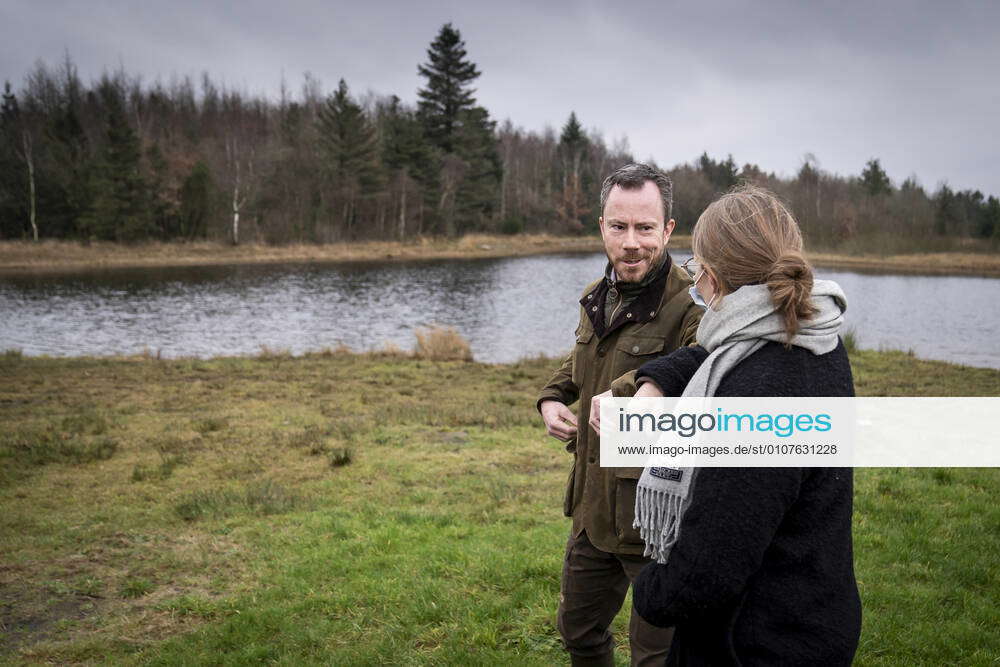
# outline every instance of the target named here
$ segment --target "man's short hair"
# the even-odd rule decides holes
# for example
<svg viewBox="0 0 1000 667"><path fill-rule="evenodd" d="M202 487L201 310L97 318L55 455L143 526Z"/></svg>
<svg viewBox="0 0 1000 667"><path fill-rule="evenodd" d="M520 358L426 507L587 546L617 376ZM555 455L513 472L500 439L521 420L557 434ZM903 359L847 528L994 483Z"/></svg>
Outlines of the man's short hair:
<svg viewBox="0 0 1000 667"><path fill-rule="evenodd" d="M605 179L602 186L600 198L601 215L603 216L606 203L610 192L615 185L624 190L634 190L641 189L647 182L652 181L659 190L664 210L664 223L672 219L672 181L666 174L648 165L640 163L631 163L618 168Z"/></svg>

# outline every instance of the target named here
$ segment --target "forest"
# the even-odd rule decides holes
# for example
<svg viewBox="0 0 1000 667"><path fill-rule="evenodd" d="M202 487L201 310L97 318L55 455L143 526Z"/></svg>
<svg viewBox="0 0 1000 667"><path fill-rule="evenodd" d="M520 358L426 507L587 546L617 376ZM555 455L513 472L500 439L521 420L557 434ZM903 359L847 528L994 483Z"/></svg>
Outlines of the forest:
<svg viewBox="0 0 1000 667"><path fill-rule="evenodd" d="M283 80L277 100L217 84L207 73L148 83L120 68L84 84L69 53L54 67L39 61L17 89L7 80L0 108L0 239L56 239L121 242L210 240L267 244L345 242L359 240L411 240L428 236L456 237L467 233L580 235L596 233L600 182L613 169L634 159L625 139L610 144L571 109L558 130L527 131L508 119L499 123L475 98L474 82L482 73L469 56L459 30L447 23L440 29L417 68L423 82L413 106L396 95L356 94L343 78L330 92L308 72L295 93ZM811 246L832 249L995 249L1000 242L1000 200L977 190L956 191L943 183L930 192L913 176L895 184L874 156L854 176L825 172L816 156L805 154L795 176L780 176L759 166L704 154L688 162L660 167L673 177L677 232L688 232L708 202L744 180L773 189L791 205Z"/></svg>

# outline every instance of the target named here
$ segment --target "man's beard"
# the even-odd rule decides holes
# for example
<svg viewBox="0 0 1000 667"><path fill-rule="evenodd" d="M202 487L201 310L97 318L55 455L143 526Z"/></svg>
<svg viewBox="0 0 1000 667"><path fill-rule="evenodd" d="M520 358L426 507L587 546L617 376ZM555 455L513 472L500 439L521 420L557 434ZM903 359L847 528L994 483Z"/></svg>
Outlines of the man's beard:
<svg viewBox="0 0 1000 667"><path fill-rule="evenodd" d="M643 254L632 254L620 257L616 261L612 262L617 275L617 279L623 282L635 283L640 282L649 276L649 274L659 263L665 252L665 248L656 253L647 255ZM625 262L630 261L635 261L642 262L642 259L646 261L629 267ZM642 273L636 276L634 271L642 269Z"/></svg>

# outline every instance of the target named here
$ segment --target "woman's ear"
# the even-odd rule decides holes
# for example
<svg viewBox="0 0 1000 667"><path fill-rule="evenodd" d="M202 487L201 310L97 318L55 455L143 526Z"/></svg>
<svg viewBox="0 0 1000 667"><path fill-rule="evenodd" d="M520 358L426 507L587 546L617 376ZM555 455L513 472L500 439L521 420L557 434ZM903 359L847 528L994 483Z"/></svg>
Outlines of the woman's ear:
<svg viewBox="0 0 1000 667"><path fill-rule="evenodd" d="M721 284L711 268L704 267L706 273L712 284L713 294L721 296Z"/></svg>
<svg viewBox="0 0 1000 667"><path fill-rule="evenodd" d="M711 297L707 301L708 307L713 308L714 306L724 295L722 290L721 283L717 278L713 270L707 267L703 267L706 276L711 287Z"/></svg>

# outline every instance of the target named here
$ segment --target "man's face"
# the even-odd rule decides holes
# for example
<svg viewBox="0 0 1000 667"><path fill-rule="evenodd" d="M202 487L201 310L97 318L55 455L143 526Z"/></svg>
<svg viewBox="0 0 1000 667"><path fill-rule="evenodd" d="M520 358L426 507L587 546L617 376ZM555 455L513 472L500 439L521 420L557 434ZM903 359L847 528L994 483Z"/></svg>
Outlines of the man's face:
<svg viewBox="0 0 1000 667"><path fill-rule="evenodd" d="M622 190L617 184L609 193L599 224L607 255L615 270L618 280L625 282L640 282L657 262L665 251L671 233L674 227L674 220L665 221L662 202L658 188L652 181L647 181L641 189Z"/></svg>

